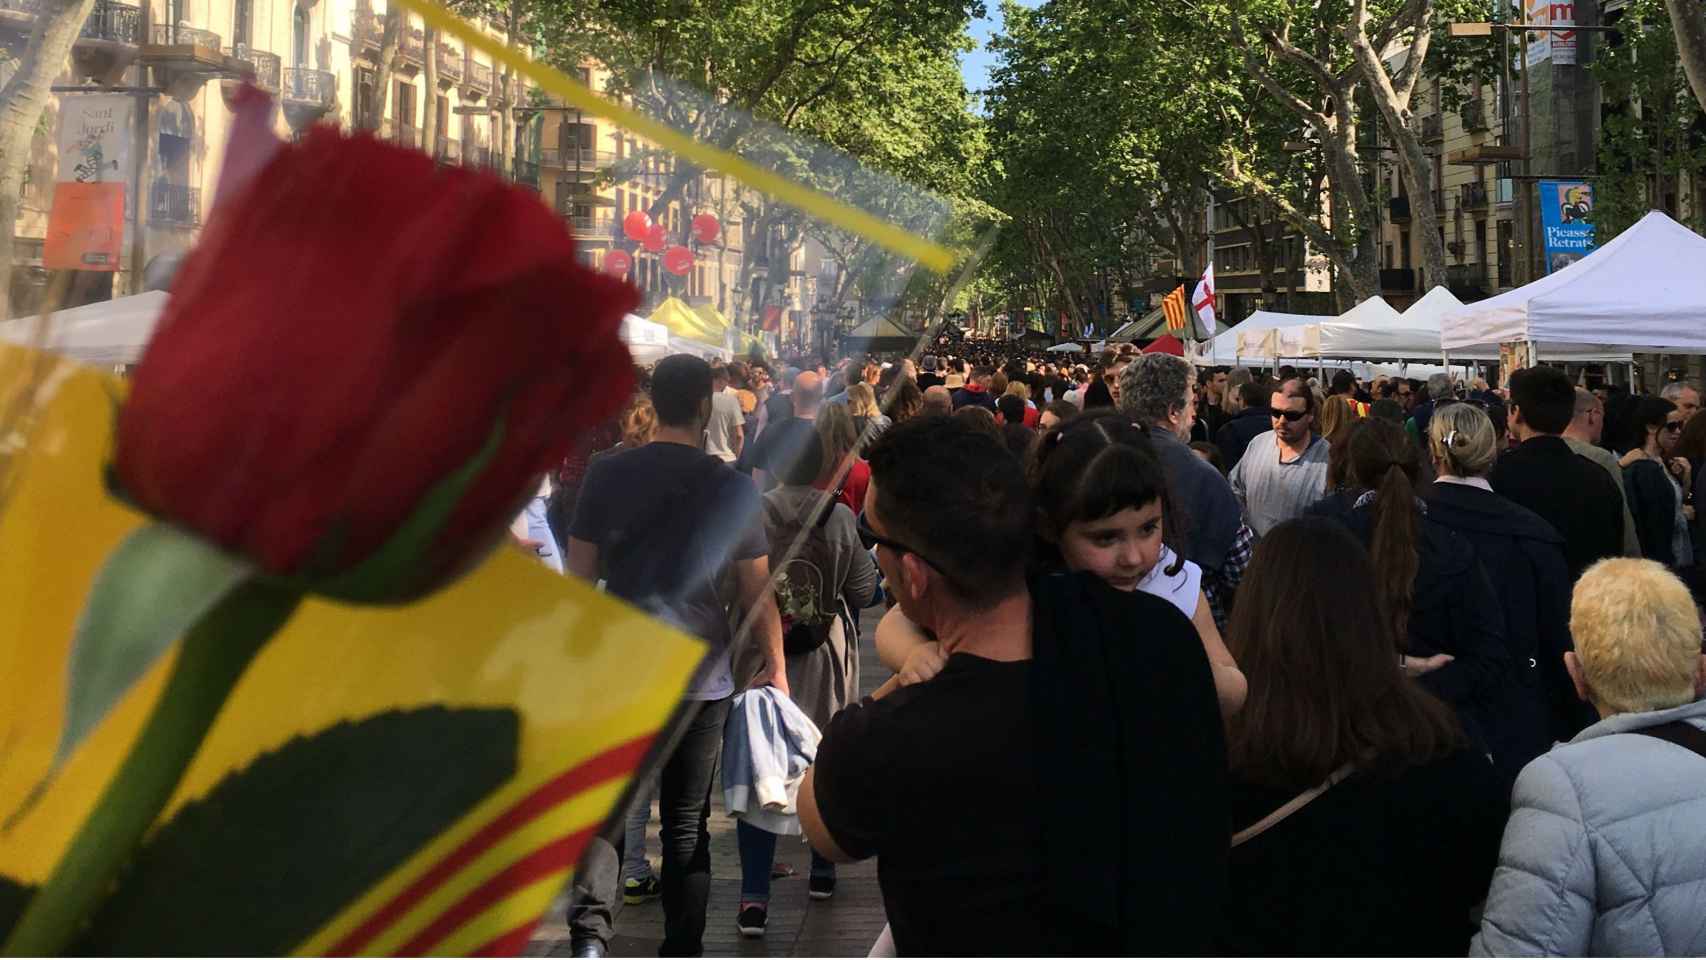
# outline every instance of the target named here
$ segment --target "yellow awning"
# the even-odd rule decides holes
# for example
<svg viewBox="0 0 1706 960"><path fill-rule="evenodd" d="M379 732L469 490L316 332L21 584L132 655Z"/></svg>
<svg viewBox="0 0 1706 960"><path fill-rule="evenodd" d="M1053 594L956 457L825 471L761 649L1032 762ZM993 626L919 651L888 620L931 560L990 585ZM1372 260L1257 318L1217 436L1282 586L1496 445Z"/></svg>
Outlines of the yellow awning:
<svg viewBox="0 0 1706 960"><path fill-rule="evenodd" d="M722 329L709 329L702 318L678 298L668 297L658 306L649 319L666 327L672 335L693 339L721 347L724 340Z"/></svg>
<svg viewBox="0 0 1706 960"><path fill-rule="evenodd" d="M712 305L708 303L692 308L693 312L707 329L721 332L727 330L730 322Z"/></svg>

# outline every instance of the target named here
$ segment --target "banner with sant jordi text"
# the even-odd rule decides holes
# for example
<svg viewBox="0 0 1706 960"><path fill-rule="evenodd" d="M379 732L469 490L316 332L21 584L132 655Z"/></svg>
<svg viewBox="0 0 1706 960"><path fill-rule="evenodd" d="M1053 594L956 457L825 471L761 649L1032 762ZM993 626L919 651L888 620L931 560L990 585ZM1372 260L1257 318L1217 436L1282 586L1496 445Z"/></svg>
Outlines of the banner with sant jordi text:
<svg viewBox="0 0 1706 960"><path fill-rule="evenodd" d="M1594 200L1592 184L1580 181L1543 180L1538 183L1544 239L1546 272L1550 274L1584 257L1595 248L1595 227L1590 221Z"/></svg>

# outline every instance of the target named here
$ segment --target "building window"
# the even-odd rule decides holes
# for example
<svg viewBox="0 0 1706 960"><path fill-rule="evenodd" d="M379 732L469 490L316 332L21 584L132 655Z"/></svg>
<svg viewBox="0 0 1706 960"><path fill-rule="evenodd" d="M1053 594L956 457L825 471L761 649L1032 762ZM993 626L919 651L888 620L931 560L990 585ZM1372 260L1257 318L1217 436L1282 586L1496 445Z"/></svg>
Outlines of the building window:
<svg viewBox="0 0 1706 960"><path fill-rule="evenodd" d="M354 108L355 121L358 126L368 122L373 116L376 104L376 74L374 69L358 66L354 70L355 89Z"/></svg>
<svg viewBox="0 0 1706 960"><path fill-rule="evenodd" d="M250 44L252 16L252 0L234 0L232 42L234 48L245 48Z"/></svg>

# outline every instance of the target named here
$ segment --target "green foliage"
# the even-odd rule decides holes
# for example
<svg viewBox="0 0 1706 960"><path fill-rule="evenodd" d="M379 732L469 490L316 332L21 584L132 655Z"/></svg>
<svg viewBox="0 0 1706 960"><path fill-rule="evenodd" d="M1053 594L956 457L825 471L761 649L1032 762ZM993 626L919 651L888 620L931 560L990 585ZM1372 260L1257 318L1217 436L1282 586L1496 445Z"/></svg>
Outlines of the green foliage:
<svg viewBox="0 0 1706 960"><path fill-rule="evenodd" d="M235 954L275 956L289 954L349 904L514 775L520 721L511 709L427 709L392 711L293 740L223 780L204 798L185 806L147 842L72 952L78 955L204 956ZM0 882L0 920L6 913L10 887Z"/></svg>
<svg viewBox="0 0 1706 960"><path fill-rule="evenodd" d="M1662 0L1635 0L1624 12L1618 41L1599 47L1592 69L1602 86L1602 122L1593 217L1601 245L1652 209L1665 207L1663 193L1688 194L1676 188L1680 179L1697 178L1706 165L1706 116L1693 96L1680 67L1672 24ZM1695 191L1690 205L1675 211L1696 230L1706 228L1706 215Z"/></svg>

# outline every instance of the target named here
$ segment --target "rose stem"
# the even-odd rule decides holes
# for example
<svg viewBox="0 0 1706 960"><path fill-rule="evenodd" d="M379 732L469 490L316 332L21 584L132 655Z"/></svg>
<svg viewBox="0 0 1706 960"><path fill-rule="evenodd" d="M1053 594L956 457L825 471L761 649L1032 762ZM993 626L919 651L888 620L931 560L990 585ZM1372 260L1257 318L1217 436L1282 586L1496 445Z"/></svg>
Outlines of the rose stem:
<svg viewBox="0 0 1706 960"><path fill-rule="evenodd" d="M45 886L37 892L3 946L5 954L15 956L48 956L66 953L135 854L145 833L167 804L233 687L260 649L288 619L301 599L300 594L272 583L251 580L234 589L188 631L165 686L146 721L139 739L56 865Z"/></svg>

